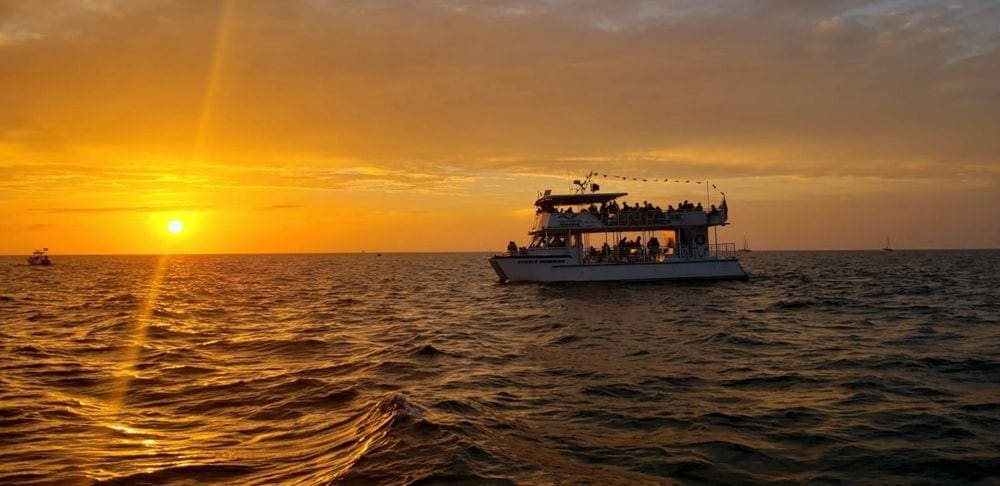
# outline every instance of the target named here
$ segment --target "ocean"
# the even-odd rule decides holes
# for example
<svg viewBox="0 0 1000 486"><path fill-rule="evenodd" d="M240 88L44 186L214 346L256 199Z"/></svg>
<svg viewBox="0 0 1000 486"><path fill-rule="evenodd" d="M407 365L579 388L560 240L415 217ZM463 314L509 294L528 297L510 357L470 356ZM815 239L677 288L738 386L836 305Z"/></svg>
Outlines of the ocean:
<svg viewBox="0 0 1000 486"><path fill-rule="evenodd" d="M20 257L0 257L0 484L451 484L878 483L1000 483L1000 251L897 251L893 252L753 252L742 256L750 281L702 283L498 284L484 254L384 254L189 256L55 256L52 268L24 266Z"/></svg>

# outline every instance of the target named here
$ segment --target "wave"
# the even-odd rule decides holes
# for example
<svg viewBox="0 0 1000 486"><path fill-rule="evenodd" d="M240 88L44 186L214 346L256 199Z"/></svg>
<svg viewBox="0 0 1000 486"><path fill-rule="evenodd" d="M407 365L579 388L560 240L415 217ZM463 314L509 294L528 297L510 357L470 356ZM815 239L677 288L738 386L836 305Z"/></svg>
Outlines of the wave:
<svg viewBox="0 0 1000 486"><path fill-rule="evenodd" d="M549 345L562 345L571 344L580 341L581 338L578 336L570 334L571 335L566 335L556 339L550 341Z"/></svg>
<svg viewBox="0 0 1000 486"><path fill-rule="evenodd" d="M415 356L421 356L425 357L432 356L438 356L448 354L429 344L425 344L427 345L420 346L412 350L409 354Z"/></svg>
<svg viewBox="0 0 1000 486"><path fill-rule="evenodd" d="M182 465L162 468L154 471L129 474L109 479L96 481L96 484L111 486L128 486L140 484L162 484L195 481L199 483L210 482L230 482L251 474L260 467L243 464L216 463L210 464Z"/></svg>
<svg viewBox="0 0 1000 486"><path fill-rule="evenodd" d="M648 395L648 392L637 386L625 384L610 384L606 385L587 386L581 391L588 395L609 397L618 398L635 398Z"/></svg>
<svg viewBox="0 0 1000 486"><path fill-rule="evenodd" d="M689 341L691 343L721 343L734 346L751 346L755 347L760 346L771 346L787 344L781 341L771 341L760 337L750 333L738 334L733 334L726 332L719 332L708 336Z"/></svg>
<svg viewBox="0 0 1000 486"><path fill-rule="evenodd" d="M607 484L803 482L950 483L989 482L998 476L994 449L1000 403L988 393L1000 380L996 328L1000 297L1000 252L895 256L893 264L863 253L775 254L756 252L744 259L754 279L740 284L497 286L479 255L418 255L393 257L393 262L354 255L176 257L167 270L142 345L135 348L137 308L146 302L154 258L71 257L52 274L0 268L0 403L0 442L9 466L0 482L92 483L83 470L111 483L348 484L431 484L450 481L489 484ZM73 469L51 458L72 457ZM108 424L125 424L132 428L106 430Z"/></svg>
<svg viewBox="0 0 1000 486"><path fill-rule="evenodd" d="M728 380L721 382L724 386L740 388L783 388L794 385L801 385L822 383L821 379L795 374L787 374L783 375L765 376L751 377L742 379Z"/></svg>

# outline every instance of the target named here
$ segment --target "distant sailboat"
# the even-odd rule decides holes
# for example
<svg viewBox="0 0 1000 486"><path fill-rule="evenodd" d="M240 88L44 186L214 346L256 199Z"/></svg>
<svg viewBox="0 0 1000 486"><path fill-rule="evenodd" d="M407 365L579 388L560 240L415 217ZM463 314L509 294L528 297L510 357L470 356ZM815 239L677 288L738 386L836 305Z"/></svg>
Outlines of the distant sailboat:
<svg viewBox="0 0 1000 486"><path fill-rule="evenodd" d="M739 251L744 252L750 252L752 251L749 247L746 233L744 233L744 243L743 248Z"/></svg>
<svg viewBox="0 0 1000 486"><path fill-rule="evenodd" d="M881 250L886 251L894 251L893 247L892 249L891 247L889 237L887 237L886 242L886 246Z"/></svg>

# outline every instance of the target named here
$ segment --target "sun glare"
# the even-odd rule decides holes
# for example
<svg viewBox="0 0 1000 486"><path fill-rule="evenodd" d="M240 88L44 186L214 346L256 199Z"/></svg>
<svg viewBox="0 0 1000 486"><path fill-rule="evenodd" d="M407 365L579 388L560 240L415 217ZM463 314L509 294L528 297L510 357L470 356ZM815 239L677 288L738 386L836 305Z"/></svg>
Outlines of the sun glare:
<svg viewBox="0 0 1000 486"><path fill-rule="evenodd" d="M182 232L184 228L183 222L176 220L171 220L167 225L168 231L173 234L178 234Z"/></svg>

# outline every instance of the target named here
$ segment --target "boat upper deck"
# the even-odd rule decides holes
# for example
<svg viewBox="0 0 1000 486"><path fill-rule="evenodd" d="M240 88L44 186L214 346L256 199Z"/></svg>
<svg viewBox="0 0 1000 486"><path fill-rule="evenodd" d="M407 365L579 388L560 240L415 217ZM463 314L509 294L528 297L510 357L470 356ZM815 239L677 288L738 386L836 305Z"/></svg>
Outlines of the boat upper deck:
<svg viewBox="0 0 1000 486"><path fill-rule="evenodd" d="M534 205L540 208L541 210L563 206L570 206L596 204L605 204L618 198L629 195L626 193L588 193L566 194L556 194L546 193L535 201Z"/></svg>
<svg viewBox="0 0 1000 486"><path fill-rule="evenodd" d="M728 209L724 192L719 207L706 201L706 206L686 200L676 202L676 208L671 204L663 208L648 201L630 203L619 199L629 195L625 192L600 193L598 184L591 183L592 172L584 181L573 181L579 188L576 192L565 194L553 194L551 190L546 190L535 200L536 214L534 223L529 234L538 235L553 232L562 233L637 232L726 225L728 218ZM706 180L705 184L707 199L709 185Z"/></svg>
<svg viewBox="0 0 1000 486"><path fill-rule="evenodd" d="M677 209L670 207L665 210L655 207L633 207L626 209L617 206L597 208L593 207L574 212L571 208L563 211L553 209L546 211L540 208L530 234L537 234L555 231L559 232L588 233L609 231L616 232L624 232L674 229L680 227L690 227L726 225L728 217L728 208L724 200L719 208L712 206L707 212L699 205L687 205Z"/></svg>

